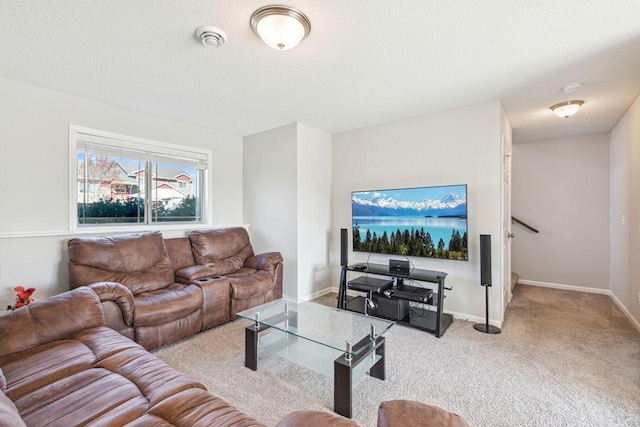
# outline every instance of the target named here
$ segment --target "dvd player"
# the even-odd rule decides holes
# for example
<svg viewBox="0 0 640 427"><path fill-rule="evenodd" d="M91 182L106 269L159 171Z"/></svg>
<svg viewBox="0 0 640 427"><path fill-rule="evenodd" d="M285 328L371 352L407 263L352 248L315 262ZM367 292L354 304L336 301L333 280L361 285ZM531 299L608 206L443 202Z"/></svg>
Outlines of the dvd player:
<svg viewBox="0 0 640 427"><path fill-rule="evenodd" d="M368 292L376 292L381 293L388 289L392 287L393 283L392 279L387 279L375 278L364 276L362 276L348 282L348 288L359 291Z"/></svg>
<svg viewBox="0 0 640 427"><path fill-rule="evenodd" d="M416 302L426 303L431 297L433 293L431 289L419 287L402 286L392 290L391 296Z"/></svg>

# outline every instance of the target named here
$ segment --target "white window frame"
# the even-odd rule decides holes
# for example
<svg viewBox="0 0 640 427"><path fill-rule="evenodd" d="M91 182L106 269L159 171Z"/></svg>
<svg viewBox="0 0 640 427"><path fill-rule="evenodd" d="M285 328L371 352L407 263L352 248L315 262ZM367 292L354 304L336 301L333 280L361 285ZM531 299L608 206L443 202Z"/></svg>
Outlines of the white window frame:
<svg viewBox="0 0 640 427"><path fill-rule="evenodd" d="M69 230L73 232L85 232L89 234L93 234L105 232L138 231L164 229L168 230L175 229L181 230L212 225L212 203L209 190L210 170L212 161L212 151L194 147L157 141L74 125L69 125ZM92 136L98 138L108 138L110 146L155 153L160 156L177 155L183 158L204 158L208 165L206 169L202 171L203 178L202 187L202 222L183 222L177 223L158 222L150 224L134 224L130 225L122 224L87 226L79 227L77 210L78 196L78 173L77 164L78 142ZM170 158L165 161L170 164Z"/></svg>

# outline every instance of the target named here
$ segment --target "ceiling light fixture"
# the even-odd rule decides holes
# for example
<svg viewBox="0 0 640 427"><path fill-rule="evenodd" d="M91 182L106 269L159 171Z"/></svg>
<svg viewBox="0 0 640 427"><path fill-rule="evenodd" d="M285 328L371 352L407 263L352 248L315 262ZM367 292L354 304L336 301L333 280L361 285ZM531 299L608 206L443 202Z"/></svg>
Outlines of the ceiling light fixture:
<svg viewBox="0 0 640 427"><path fill-rule="evenodd" d="M227 40L227 36L225 32L215 27L207 26L203 26L196 29L196 35L203 44L208 47L219 47L223 45Z"/></svg>
<svg viewBox="0 0 640 427"><path fill-rule="evenodd" d="M292 7L280 5L269 5L261 8L255 11L251 17L250 24L253 31L269 46L277 50L287 50L296 46L305 38L310 34L311 26L309 19L300 11Z"/></svg>
<svg viewBox="0 0 640 427"><path fill-rule="evenodd" d="M572 100L574 101L569 101L556 104L549 108L559 117L567 118L575 114L582 105L583 105L584 101L578 100Z"/></svg>

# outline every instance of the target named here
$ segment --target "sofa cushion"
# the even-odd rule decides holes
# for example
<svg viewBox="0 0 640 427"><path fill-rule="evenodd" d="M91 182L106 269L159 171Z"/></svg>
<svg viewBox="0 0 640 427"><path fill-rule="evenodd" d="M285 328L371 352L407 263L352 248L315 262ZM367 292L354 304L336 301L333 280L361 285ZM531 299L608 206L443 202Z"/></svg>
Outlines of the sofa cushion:
<svg viewBox="0 0 640 427"><path fill-rule="evenodd" d="M20 352L0 357L0 364L7 379L7 396L12 399L27 425L78 425L88 423L100 425L123 425L141 416L151 407L176 394L193 388L205 390L203 385L173 369L138 345L109 328L103 326L83 330L65 340L51 342Z"/></svg>
<svg viewBox="0 0 640 427"><path fill-rule="evenodd" d="M107 369L93 368L80 372L44 386L13 401L20 410L23 418L28 425L41 426L53 424L58 425L82 425L99 420L108 421L110 425L120 425L142 416L147 409L149 402L140 392L136 385L124 377Z"/></svg>
<svg viewBox="0 0 640 427"><path fill-rule="evenodd" d="M7 379L7 385L6 394L14 401L46 385L90 368L95 360L95 354L82 343L72 339L51 342L30 348L21 352L11 354L0 358L0 365L4 371Z"/></svg>
<svg viewBox="0 0 640 427"><path fill-rule="evenodd" d="M205 265L212 268L217 275L225 275L235 272L244 266L245 261L254 256L253 249L251 245L247 231L241 227L236 227L232 228L207 230L195 230L190 233L189 237L191 242L193 255L196 264Z"/></svg>
<svg viewBox="0 0 640 427"><path fill-rule="evenodd" d="M274 285L273 278L267 271L261 270L243 269L236 274L226 275L230 280L232 291L231 295L233 299L238 299L243 300L267 293Z"/></svg>
<svg viewBox="0 0 640 427"><path fill-rule="evenodd" d="M195 265L195 263L192 252L190 239L187 237L182 237L178 238L165 238L164 243L174 269L177 270Z"/></svg>
<svg viewBox="0 0 640 427"><path fill-rule="evenodd" d="M4 427L26 427L26 425L22 419L14 403L0 390L0 424Z"/></svg>
<svg viewBox="0 0 640 427"><path fill-rule="evenodd" d="M176 394L154 406L141 418L127 425L127 427L141 426L176 426L180 427L207 426L260 427L264 427L264 425L240 411L223 400L202 390L190 389Z"/></svg>
<svg viewBox="0 0 640 427"><path fill-rule="evenodd" d="M105 320L99 299L91 289L84 287L36 302L21 308L0 318L0 357L28 349L47 342L67 338L77 332L87 328L104 325Z"/></svg>
<svg viewBox="0 0 640 427"><path fill-rule="evenodd" d="M134 323L136 327L158 325L184 317L193 312L203 307L203 295L201 290L198 286L184 284L174 283L161 290L145 292L137 295L135 301Z"/></svg>
<svg viewBox="0 0 640 427"><path fill-rule="evenodd" d="M158 231L107 237L73 239L68 242L70 286L73 288L98 282L115 282L123 284L131 290L134 295L144 292L163 288L174 282L173 267L164 245L162 234Z"/></svg>

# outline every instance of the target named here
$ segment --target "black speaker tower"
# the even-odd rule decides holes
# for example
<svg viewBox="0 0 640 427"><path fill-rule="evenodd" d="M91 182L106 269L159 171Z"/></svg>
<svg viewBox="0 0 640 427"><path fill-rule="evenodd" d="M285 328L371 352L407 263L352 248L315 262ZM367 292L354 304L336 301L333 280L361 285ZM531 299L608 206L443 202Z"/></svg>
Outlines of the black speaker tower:
<svg viewBox="0 0 640 427"><path fill-rule="evenodd" d="M489 324L489 289L492 285L491 264L491 235L480 235L480 256L481 278L481 285L485 287L486 297L486 319L485 323L476 323L474 326L475 329L484 333L493 334L497 334L501 332L501 329Z"/></svg>
<svg viewBox="0 0 640 427"><path fill-rule="evenodd" d="M340 264L342 266L348 266L348 230L345 228L340 228L340 255L341 253Z"/></svg>
<svg viewBox="0 0 640 427"><path fill-rule="evenodd" d="M341 268L340 279L340 287L338 295L338 308L344 308L344 304L346 301L346 279L348 260L348 230L345 228L340 228L340 264Z"/></svg>

